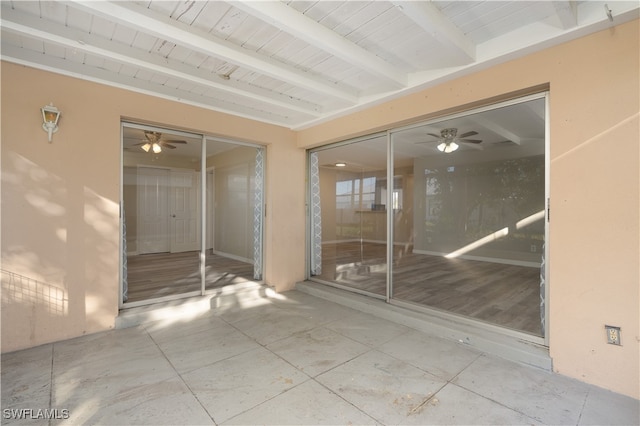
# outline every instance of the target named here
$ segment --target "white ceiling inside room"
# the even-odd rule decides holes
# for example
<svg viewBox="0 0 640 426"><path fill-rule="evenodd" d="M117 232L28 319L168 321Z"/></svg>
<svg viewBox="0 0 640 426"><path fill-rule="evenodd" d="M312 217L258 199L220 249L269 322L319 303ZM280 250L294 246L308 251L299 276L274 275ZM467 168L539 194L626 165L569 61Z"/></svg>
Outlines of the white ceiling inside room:
<svg viewBox="0 0 640 426"><path fill-rule="evenodd" d="M475 70L628 21L638 17L640 5L637 1L378 1L269 1L247 2L197 1L15 1L1 0L1 59L278 125L298 130L447 80Z"/></svg>

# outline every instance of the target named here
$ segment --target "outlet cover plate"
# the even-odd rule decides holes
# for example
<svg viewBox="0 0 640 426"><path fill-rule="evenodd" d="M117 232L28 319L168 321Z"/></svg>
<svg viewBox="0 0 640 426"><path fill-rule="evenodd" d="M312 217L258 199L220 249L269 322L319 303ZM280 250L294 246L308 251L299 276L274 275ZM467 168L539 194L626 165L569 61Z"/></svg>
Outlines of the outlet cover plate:
<svg viewBox="0 0 640 426"><path fill-rule="evenodd" d="M607 338L607 343L615 345L621 345L621 337L620 333L621 331L620 327L605 325L605 327Z"/></svg>

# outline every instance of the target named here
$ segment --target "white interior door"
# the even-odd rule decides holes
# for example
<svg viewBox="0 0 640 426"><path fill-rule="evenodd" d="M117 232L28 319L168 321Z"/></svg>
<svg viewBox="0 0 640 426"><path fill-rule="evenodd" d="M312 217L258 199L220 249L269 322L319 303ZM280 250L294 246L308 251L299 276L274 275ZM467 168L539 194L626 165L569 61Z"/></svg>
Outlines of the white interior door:
<svg viewBox="0 0 640 426"><path fill-rule="evenodd" d="M169 207L170 223L170 251L174 252L195 251L200 249L200 222L198 218L198 214L200 202L199 198L199 173L189 170L171 170L170 175Z"/></svg>
<svg viewBox="0 0 640 426"><path fill-rule="evenodd" d="M168 198L169 170L163 169L142 167L138 168L137 187L138 210L137 214L138 240L138 249L140 254L165 252L169 251L169 241L168 236L169 232L168 209Z"/></svg>

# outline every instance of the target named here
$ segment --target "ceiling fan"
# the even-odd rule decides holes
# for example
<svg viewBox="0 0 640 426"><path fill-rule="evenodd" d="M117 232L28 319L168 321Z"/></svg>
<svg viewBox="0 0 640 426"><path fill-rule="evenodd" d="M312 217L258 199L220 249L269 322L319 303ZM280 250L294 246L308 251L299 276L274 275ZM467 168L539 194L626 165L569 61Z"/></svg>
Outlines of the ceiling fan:
<svg viewBox="0 0 640 426"><path fill-rule="evenodd" d="M436 138L436 141L420 142L418 143L427 143L440 142L437 146L438 150L445 153L451 153L459 148L459 143L479 144L483 140L473 139L465 139L471 136L479 134L473 130L457 136L458 128L446 128L440 131L440 135L432 133L427 133L428 135Z"/></svg>
<svg viewBox="0 0 640 426"><path fill-rule="evenodd" d="M140 146L143 151L147 152L151 151L154 153L159 153L163 150L161 148L176 149L175 144L186 144L187 142L183 140L161 140L162 133L153 131L144 131L145 139L141 142L133 146Z"/></svg>

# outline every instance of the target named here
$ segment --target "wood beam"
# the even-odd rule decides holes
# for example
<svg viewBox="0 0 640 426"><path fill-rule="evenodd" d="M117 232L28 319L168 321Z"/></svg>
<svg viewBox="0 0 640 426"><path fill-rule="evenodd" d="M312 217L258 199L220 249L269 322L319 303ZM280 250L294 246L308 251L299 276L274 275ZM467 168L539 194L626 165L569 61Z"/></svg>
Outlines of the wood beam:
<svg viewBox="0 0 640 426"><path fill-rule="evenodd" d="M241 82L217 81L218 77L209 72L191 67L179 62L145 52L122 44L109 41L91 34L84 33L66 26L49 21L43 21L33 16L24 14L15 10L6 9L2 11L1 25L5 30L57 44L74 50L81 51L171 77L209 88L223 91L248 98L263 103L270 104L318 118L321 114L321 106L294 99L288 96L261 89Z"/></svg>
<svg viewBox="0 0 640 426"><path fill-rule="evenodd" d="M178 21L160 15L149 9L143 8L135 4L121 2L117 3L105 1L66 1L67 5L104 18L116 23L202 53L208 56L214 56L252 70L316 93L324 94L353 104L358 104L358 97L355 92L306 74L295 68L259 54L239 47L228 41L215 38L211 35Z"/></svg>
<svg viewBox="0 0 640 426"><path fill-rule="evenodd" d="M457 27L439 11L437 7L428 1L393 1L394 5L417 24L426 31L437 41L452 53L452 55L467 64L475 61L476 57L476 44L470 39Z"/></svg>
<svg viewBox="0 0 640 426"><path fill-rule="evenodd" d="M552 2L557 16L560 22L561 29L568 29L576 27L578 23L577 18L577 8L575 0L559 1L554 1Z"/></svg>
<svg viewBox="0 0 640 426"><path fill-rule="evenodd" d="M260 109L247 107L217 98L207 97L193 93L186 93L180 90L120 74L116 74L107 70L90 66L56 57L49 57L45 64L42 59L42 54L34 51L12 46L2 45L2 59L11 62L84 80L91 81L152 96L175 101L207 109L276 125L288 127L299 121L301 117L290 114L285 115L268 108Z"/></svg>
<svg viewBox="0 0 640 426"><path fill-rule="evenodd" d="M232 2L233 6L298 38L341 59L350 64L354 64L373 75L390 83L396 88L403 88L407 86L407 75L403 71L312 19L283 3L262 1L246 2Z"/></svg>

